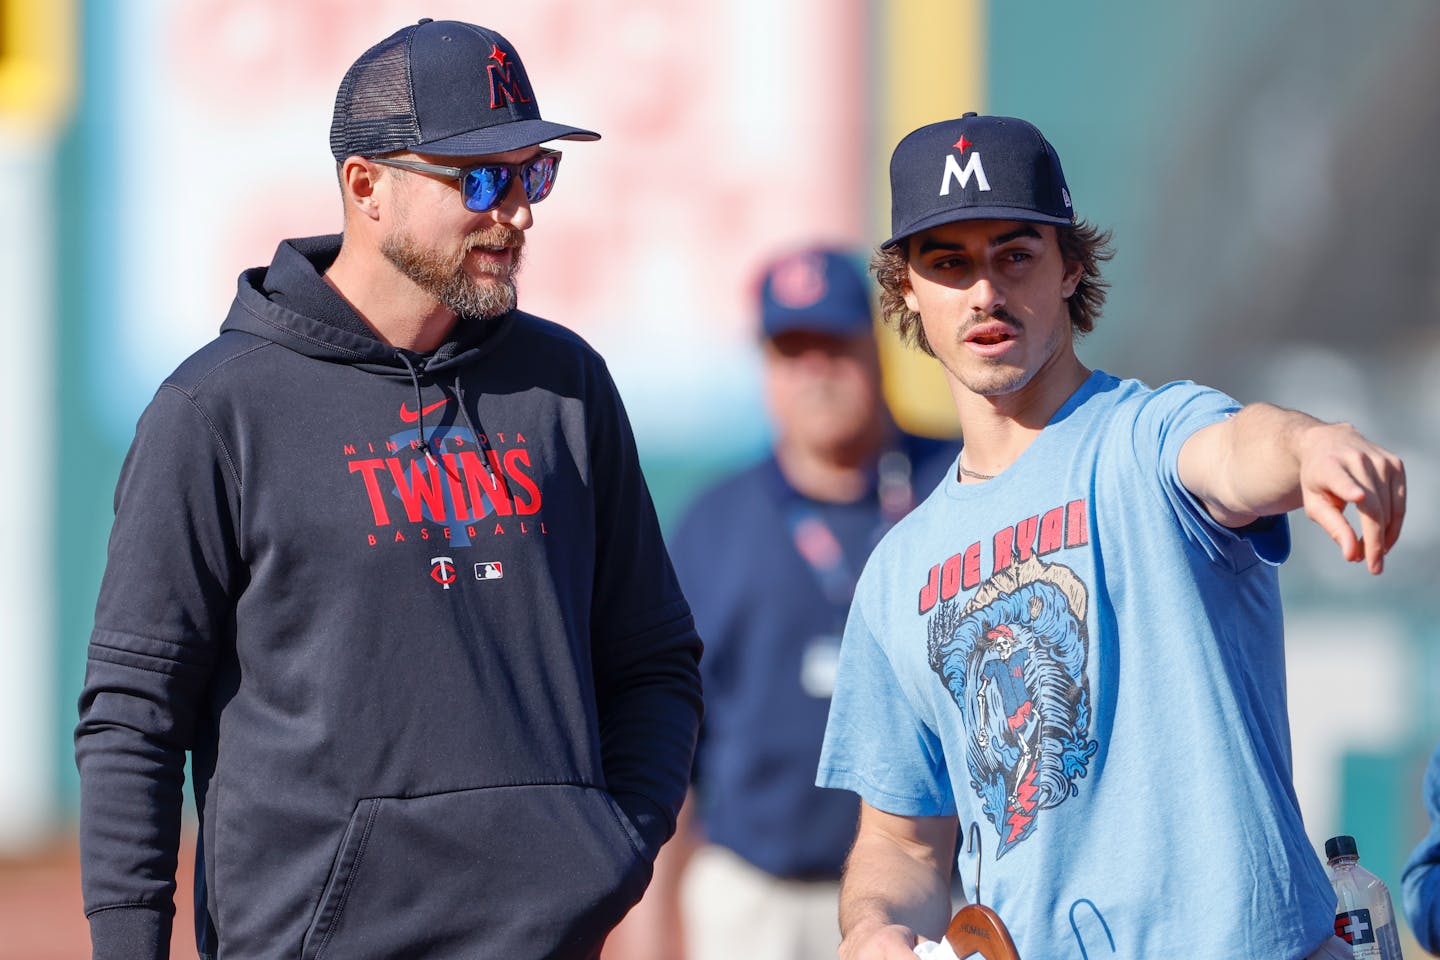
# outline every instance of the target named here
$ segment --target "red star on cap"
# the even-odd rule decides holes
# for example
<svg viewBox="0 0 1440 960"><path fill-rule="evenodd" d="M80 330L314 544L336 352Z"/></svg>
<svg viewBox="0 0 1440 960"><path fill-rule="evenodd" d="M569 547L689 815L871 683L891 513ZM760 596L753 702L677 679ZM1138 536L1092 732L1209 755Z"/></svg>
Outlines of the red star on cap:
<svg viewBox="0 0 1440 960"><path fill-rule="evenodd" d="M964 137L963 133L961 137L953 146L958 149L959 149L962 154L973 144Z"/></svg>
<svg viewBox="0 0 1440 960"><path fill-rule="evenodd" d="M488 58L494 60L499 64L504 67L507 54L499 48L497 44L492 44L492 52Z"/></svg>

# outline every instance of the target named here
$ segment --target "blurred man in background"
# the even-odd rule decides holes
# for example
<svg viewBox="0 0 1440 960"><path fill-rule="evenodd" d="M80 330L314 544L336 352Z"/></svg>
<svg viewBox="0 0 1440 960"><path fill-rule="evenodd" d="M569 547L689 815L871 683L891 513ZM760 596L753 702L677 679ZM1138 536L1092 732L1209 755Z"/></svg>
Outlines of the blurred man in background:
<svg viewBox="0 0 1440 960"><path fill-rule="evenodd" d="M595 957L607 932L640 896L685 795L699 717L698 638L663 544L623 406L602 359L570 330L516 309L516 273L534 205L549 195L561 156L541 143L598 135L542 119L525 67L503 35L468 23L420 21L367 50L342 79L329 138L343 192L344 235L282 241L270 266L247 271L220 335L168 377L142 417L122 474L76 730L85 908L97 960L153 960L169 955L185 761L190 756L200 823L196 937L201 958Z"/></svg>
<svg viewBox="0 0 1440 960"><path fill-rule="evenodd" d="M669 546L704 641L705 716L693 787L679 834L663 852L650 893L607 945L607 958L686 957L690 960L804 960L833 957L840 941L835 916L841 865L854 833L857 805L854 796L816 788L813 775L830 701L842 629L859 571L878 539L940 480L953 456L954 446L900 432L886 412L867 280L856 259L841 250L817 246L777 258L764 270L759 299L765 391L775 439L771 455L702 492L684 515Z"/></svg>

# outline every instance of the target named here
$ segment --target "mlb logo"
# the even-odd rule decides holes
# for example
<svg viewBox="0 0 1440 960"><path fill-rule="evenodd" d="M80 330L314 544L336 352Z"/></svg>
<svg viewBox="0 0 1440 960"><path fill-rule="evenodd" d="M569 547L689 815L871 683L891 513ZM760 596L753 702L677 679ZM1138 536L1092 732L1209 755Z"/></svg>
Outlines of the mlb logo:
<svg viewBox="0 0 1440 960"><path fill-rule="evenodd" d="M502 562L483 562L475 564L475 576L477 580L490 580L503 578L503 567Z"/></svg>

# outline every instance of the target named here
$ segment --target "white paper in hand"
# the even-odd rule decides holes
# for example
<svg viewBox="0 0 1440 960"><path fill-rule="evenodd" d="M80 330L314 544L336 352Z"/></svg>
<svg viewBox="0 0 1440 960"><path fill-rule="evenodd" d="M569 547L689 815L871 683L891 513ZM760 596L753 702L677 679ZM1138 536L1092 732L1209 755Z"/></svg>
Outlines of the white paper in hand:
<svg viewBox="0 0 1440 960"><path fill-rule="evenodd" d="M939 941L925 941L917 944L914 949L915 955L926 960L957 960L955 952L947 940L943 939Z"/></svg>

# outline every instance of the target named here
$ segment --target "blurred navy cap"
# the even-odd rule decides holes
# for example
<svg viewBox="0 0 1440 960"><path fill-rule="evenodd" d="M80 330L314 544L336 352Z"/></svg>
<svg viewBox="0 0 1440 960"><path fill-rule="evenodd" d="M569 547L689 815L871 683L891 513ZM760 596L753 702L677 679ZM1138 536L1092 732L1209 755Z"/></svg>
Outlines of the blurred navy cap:
<svg viewBox="0 0 1440 960"><path fill-rule="evenodd" d="M770 262L764 270L760 294L762 336L768 338L794 331L817 332L846 337L873 333L873 316L866 275L853 255L831 248L813 247L794 252Z"/></svg>
<svg viewBox="0 0 1440 960"><path fill-rule="evenodd" d="M908 134L896 147L889 166L892 196L892 236L881 245L888 249L911 235L936 226L962 220L1011 220L1069 226L1077 222L1058 155L1038 129L1027 121L1008 117L978 115L972 112L959 118L926 125Z"/></svg>

